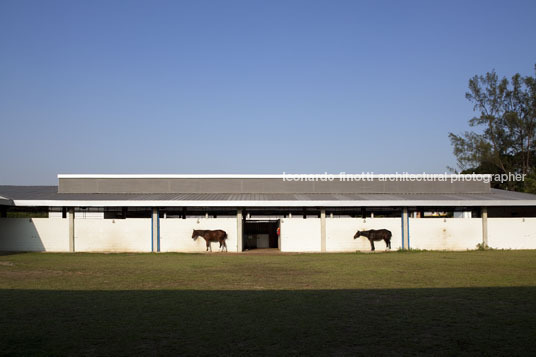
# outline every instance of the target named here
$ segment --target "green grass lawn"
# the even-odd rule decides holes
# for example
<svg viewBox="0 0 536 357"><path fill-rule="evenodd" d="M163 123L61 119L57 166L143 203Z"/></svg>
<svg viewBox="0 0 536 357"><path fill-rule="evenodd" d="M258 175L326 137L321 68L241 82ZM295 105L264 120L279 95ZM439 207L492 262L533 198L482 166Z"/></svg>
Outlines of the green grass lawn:
<svg viewBox="0 0 536 357"><path fill-rule="evenodd" d="M0 255L0 355L198 355L221 354L318 355L410 355L415 354L458 355L463 354L536 355L536 251L473 251L469 252L399 252L372 254L307 254L285 255L182 254L51 254L33 253Z"/></svg>

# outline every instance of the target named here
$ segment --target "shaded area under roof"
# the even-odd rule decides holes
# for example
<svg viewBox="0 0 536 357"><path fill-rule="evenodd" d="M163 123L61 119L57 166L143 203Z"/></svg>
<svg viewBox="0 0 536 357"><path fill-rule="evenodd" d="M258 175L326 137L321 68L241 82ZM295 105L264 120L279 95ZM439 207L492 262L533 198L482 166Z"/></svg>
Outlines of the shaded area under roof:
<svg viewBox="0 0 536 357"><path fill-rule="evenodd" d="M57 193L57 186L0 186L0 196L14 201L15 205L21 206L30 205L38 205L41 200L43 206L65 205L98 204L110 206L117 204L137 206L143 206L145 202L152 205L160 203L175 206L194 205L198 206L215 204L219 206L227 205L229 206L253 204L259 206L263 203L269 206L286 203L311 206L316 204L321 205L337 206L338 202L348 207L354 201L356 206L365 205L369 202L377 206L382 204L389 205L398 204L437 206L446 205L451 206L458 205L462 206L491 205L511 205L536 206L536 195L517 192L493 189L488 193L430 193L386 194L370 193L366 194L346 193L274 193L270 194L238 193L180 193L146 194L62 193Z"/></svg>

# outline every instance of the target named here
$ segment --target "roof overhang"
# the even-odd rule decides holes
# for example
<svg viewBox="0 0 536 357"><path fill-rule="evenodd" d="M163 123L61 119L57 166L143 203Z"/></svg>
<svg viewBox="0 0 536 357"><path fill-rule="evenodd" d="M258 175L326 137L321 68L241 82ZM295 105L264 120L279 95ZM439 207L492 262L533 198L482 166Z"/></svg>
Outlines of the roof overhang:
<svg viewBox="0 0 536 357"><path fill-rule="evenodd" d="M364 179L403 179L408 180L443 179L456 181L461 179L478 181L487 180L491 180L492 174L415 174L405 173L385 174L363 173L354 174L350 173L342 172L337 174L321 173L312 173L308 174L296 173L270 174L58 174L57 179L84 179L88 178L95 179L167 179L171 178L188 179L252 179L267 179L312 180L316 179L319 180L323 178L327 179L331 177L333 179L345 178Z"/></svg>
<svg viewBox="0 0 536 357"><path fill-rule="evenodd" d="M284 201L276 200L195 200L191 201L187 200L14 200L15 206L38 206L61 207L456 207L511 206L536 206L536 200L331 200L327 201L303 200L288 200Z"/></svg>

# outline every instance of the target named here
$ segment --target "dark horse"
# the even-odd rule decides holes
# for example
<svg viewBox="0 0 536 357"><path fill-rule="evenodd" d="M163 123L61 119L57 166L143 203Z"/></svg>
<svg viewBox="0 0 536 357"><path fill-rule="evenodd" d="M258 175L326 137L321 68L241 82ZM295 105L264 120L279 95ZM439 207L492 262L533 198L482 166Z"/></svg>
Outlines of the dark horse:
<svg viewBox="0 0 536 357"><path fill-rule="evenodd" d="M220 246L220 249L224 248L227 252L227 246L225 241L227 238L227 233L222 230L193 230L192 239L196 240L200 236L204 238L206 242L206 247L207 247L206 251L212 251L211 246L211 242L219 242Z"/></svg>
<svg viewBox="0 0 536 357"><path fill-rule="evenodd" d="M373 251L375 250L374 241L381 241L381 240L385 241L387 248L391 249L391 244L390 239L391 241L392 234L389 230L383 229L378 230L358 231L357 232L354 236L354 239L359 238L357 237L363 236L369 239L371 246L371 250Z"/></svg>

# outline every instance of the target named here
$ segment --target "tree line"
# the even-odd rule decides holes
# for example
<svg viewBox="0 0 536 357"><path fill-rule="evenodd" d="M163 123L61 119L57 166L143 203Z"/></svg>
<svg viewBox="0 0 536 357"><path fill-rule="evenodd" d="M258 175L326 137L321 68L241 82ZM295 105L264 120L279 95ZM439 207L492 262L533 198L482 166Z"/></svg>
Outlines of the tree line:
<svg viewBox="0 0 536 357"><path fill-rule="evenodd" d="M451 132L449 137L457 163L459 173L486 173L495 175L513 173L525 175L524 181L492 182L492 187L497 188L527 192L536 193L536 76L523 76L517 73L509 79L505 77L500 78L494 70L483 75L477 75L470 79L468 90L465 96L473 105L473 110L478 114L469 120L469 126L474 129L458 135ZM534 70L536 75L536 64Z"/></svg>

